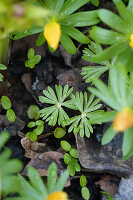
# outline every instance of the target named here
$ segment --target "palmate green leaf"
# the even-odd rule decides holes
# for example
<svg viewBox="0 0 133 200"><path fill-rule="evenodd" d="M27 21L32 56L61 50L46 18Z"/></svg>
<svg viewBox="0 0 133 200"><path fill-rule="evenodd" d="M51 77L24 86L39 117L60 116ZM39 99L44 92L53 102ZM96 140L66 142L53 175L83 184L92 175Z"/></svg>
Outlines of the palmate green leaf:
<svg viewBox="0 0 133 200"><path fill-rule="evenodd" d="M61 25L61 27L62 31L63 31L71 37L79 42L84 44L88 44L90 41L86 36L77 29L76 28L64 25Z"/></svg>
<svg viewBox="0 0 133 200"><path fill-rule="evenodd" d="M60 42L65 49L68 53L73 55L76 54L76 47L73 42L70 38L66 33L62 31Z"/></svg>
<svg viewBox="0 0 133 200"><path fill-rule="evenodd" d="M123 133L123 139L122 148L122 152L124 157L127 156L133 147L133 127L132 127L128 129Z"/></svg>
<svg viewBox="0 0 133 200"><path fill-rule="evenodd" d="M80 110L80 115L76 116L73 117L66 121L66 125L70 125L68 132L69 132L73 131L76 135L79 131L80 136L83 137L84 135L84 134L88 137L90 137L90 132L93 133L93 129L90 122L91 120L91 113L92 113L98 109L103 105L97 103L101 100L99 99L97 99L92 103L94 96L95 95L91 95L88 101L87 94L85 91L84 96L82 92L78 93L77 91L76 95L71 94L71 100L75 105L75 109L76 107L79 112ZM95 114L96 115L99 113ZM102 112L101 110L100 112ZM90 116L89 114L90 112Z"/></svg>
<svg viewBox="0 0 133 200"><path fill-rule="evenodd" d="M111 68L108 66L86 66L88 67L83 67L82 70L81 75L83 75L83 80L84 78L86 83L92 82L92 81L97 79L105 72Z"/></svg>
<svg viewBox="0 0 133 200"><path fill-rule="evenodd" d="M93 82L91 81L95 80L100 77L103 73L109 69L110 69L111 65L110 61L105 59L106 60L96 62L101 65L99 66L90 66L92 65L85 67L83 67L82 70L81 75L83 75L83 78L86 79L86 83ZM91 40L90 45L88 45L89 49L85 48L85 50L83 50L83 59L87 60L88 61L94 62L93 60L93 56L95 61L95 56L101 53L102 51L103 53L103 50L101 46L98 42L93 43Z"/></svg>
<svg viewBox="0 0 133 200"><path fill-rule="evenodd" d="M41 118L42 116L44 121L45 120L49 125L54 126L55 126L58 121L58 125L60 125L64 126L65 121L69 119L69 117L62 107L67 107L68 104L70 108L71 106L71 101L65 101L67 98L71 93L73 89L74 88L70 88L70 90L67 84L64 88L64 90L61 85L55 85L56 94L54 91L51 87L48 87L48 91L44 90L43 92L44 96L40 96L39 99L42 103L55 104L52 106L50 106L41 110L40 112L41 114ZM69 103L70 102L70 106Z"/></svg>
<svg viewBox="0 0 133 200"><path fill-rule="evenodd" d="M60 11L60 15L65 16L67 16L71 14L77 10L81 7L83 6L91 0L76 0L70 1L72 0L66 0L61 10Z"/></svg>
<svg viewBox="0 0 133 200"><path fill-rule="evenodd" d="M117 42L116 44L114 44L110 47L109 47L105 50L97 55L93 56L94 57L89 59L90 62L94 62L99 63L99 62L111 59L116 56L116 55L121 53L125 51L125 49L126 51L128 47L126 42L125 41L121 42ZM98 39L96 37L98 36L94 36L93 39L96 40Z"/></svg>
<svg viewBox="0 0 133 200"><path fill-rule="evenodd" d="M83 11L85 12L81 12L75 13L69 16L67 16L63 19L60 19L60 23L64 25L72 26L77 27L89 26L97 24L100 21L97 18L97 12L95 11Z"/></svg>

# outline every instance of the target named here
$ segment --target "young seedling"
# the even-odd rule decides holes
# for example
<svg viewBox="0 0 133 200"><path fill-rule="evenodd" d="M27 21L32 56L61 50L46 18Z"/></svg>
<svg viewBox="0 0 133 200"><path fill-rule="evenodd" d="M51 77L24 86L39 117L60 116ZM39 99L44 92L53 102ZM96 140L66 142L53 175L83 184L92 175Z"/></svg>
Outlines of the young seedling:
<svg viewBox="0 0 133 200"><path fill-rule="evenodd" d="M35 66L35 65L39 63L41 59L41 56L39 55L35 55L35 52L33 48L31 48L30 50L29 48L28 55L28 59L25 63L25 66L31 68L32 70Z"/></svg>
<svg viewBox="0 0 133 200"><path fill-rule="evenodd" d="M93 129L91 124L91 119L96 116L100 116L98 115L104 112L103 110L98 110L102 105L103 104L98 104L100 100L101 99L96 99L93 103L94 95L90 95L89 101L88 99L86 91L84 94L81 91L80 93L76 92L76 95L71 94L71 100L73 103L75 107L75 110L78 110L80 113L80 115L76 116L73 117L68 120L67 119L66 125L70 125L68 132L72 132L73 131L76 135L79 131L80 136L83 137L85 133L85 135L89 138L90 137L90 133L93 133ZM96 123L98 122L93 122Z"/></svg>
<svg viewBox="0 0 133 200"><path fill-rule="evenodd" d="M65 153L64 156L64 161L67 165L67 169L69 173L70 176L74 176L75 174L75 172L79 172L81 169L79 164L78 163L78 151L75 149L71 147L71 146L67 141L63 140L61 142L61 146L64 150L68 152L69 153Z"/></svg>
<svg viewBox="0 0 133 200"><path fill-rule="evenodd" d="M68 101L65 101L69 96L72 92L73 88L68 89L68 85L67 84L64 88L64 90L61 85L55 85L56 93L54 91L51 87L48 87L48 92L47 90L43 90L43 92L44 96L40 96L39 99L39 101L43 103L52 104L52 106L47 107L41 110L40 111L41 115L40 115L49 125L53 126L57 125L56 124L58 120L58 125L60 125L64 126L65 122L65 121L69 119L69 117L63 108L64 107L72 107L71 103L68 99Z"/></svg>
<svg viewBox="0 0 133 200"><path fill-rule="evenodd" d="M14 112L11 108L12 105L10 99L6 96L2 96L1 99L1 103L2 107L6 110L6 114L7 118L10 122L14 122L16 118L16 116Z"/></svg>

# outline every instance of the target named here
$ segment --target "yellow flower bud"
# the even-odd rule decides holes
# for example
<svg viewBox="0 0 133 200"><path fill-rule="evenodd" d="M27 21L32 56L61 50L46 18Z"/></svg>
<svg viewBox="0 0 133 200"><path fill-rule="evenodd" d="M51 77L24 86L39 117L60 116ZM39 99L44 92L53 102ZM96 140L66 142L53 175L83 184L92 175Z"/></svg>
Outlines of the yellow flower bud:
<svg viewBox="0 0 133 200"><path fill-rule="evenodd" d="M130 43L129 44L133 50L133 34L131 34L130 37Z"/></svg>
<svg viewBox="0 0 133 200"><path fill-rule="evenodd" d="M47 24L46 25L44 29L44 36L49 46L55 50L58 48L59 43L61 35L61 30L60 23L59 25L56 21L52 21Z"/></svg>
<svg viewBox="0 0 133 200"><path fill-rule="evenodd" d="M113 124L114 130L119 132L124 131L129 128L133 125L133 114L130 109L129 109L125 107L123 110L124 111L118 112L118 114L116 116Z"/></svg>
<svg viewBox="0 0 133 200"><path fill-rule="evenodd" d="M61 192L56 192L52 193L49 195L48 196L46 200L68 200L68 196L66 192L60 191Z"/></svg>

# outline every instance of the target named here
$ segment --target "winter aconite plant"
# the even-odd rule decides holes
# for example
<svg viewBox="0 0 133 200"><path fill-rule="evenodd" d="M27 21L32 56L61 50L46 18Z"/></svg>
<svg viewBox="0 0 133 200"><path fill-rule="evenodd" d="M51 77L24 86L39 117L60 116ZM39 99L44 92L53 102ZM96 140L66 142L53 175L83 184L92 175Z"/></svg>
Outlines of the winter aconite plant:
<svg viewBox="0 0 133 200"><path fill-rule="evenodd" d="M110 11L109 11L105 9L101 9L97 12L100 19L102 21L112 29L108 30L104 28L98 27L93 27L90 31L90 37L98 42L102 44L109 45L111 46L99 54L92 58L92 60L96 62L103 61L107 59L112 59L114 56L119 55L118 59L129 69L127 70L132 70L133 56L133 18L132 1L133 0L129 1L127 8L126 7L124 3L120 0L113 0L114 4L116 5L119 16Z"/></svg>
<svg viewBox="0 0 133 200"><path fill-rule="evenodd" d="M0 153L0 184L1 188L0 189L0 194L1 192L1 191L8 194L9 193L14 193L20 190L20 184L18 179L16 175L15 177L15 174L20 172L22 169L22 164L19 160L15 159L10 159L11 155L11 151L8 149L4 150ZM7 141L9 137L9 133L5 131L1 133L0 134L0 149L1 151L4 145Z"/></svg>
<svg viewBox="0 0 133 200"><path fill-rule="evenodd" d="M55 50L58 48L59 42L60 41L61 43L67 51L71 54L75 54L76 52L76 47L74 43L71 38L72 38L77 41L84 44L88 44L90 40L81 32L77 29L77 27L81 27L90 26L98 23L99 21L97 18L97 12L95 11L90 11L78 12L76 13L77 10L89 2L91 1L89 0L72 0L74 1L66 0L44 0L44 2L40 1L38 2L41 2L40 7L46 9L50 11L51 16L48 16L44 21L44 25L31 27L31 28L25 31L21 32L20 32L14 36L14 39L19 39L25 36L41 32L36 43L39 47L41 45L45 42L45 38L50 47ZM91 2L98 5L98 1L96 0L92 0Z"/></svg>
<svg viewBox="0 0 133 200"><path fill-rule="evenodd" d="M129 76L127 72L126 73L126 68L120 64L117 64L110 69L109 80L109 84L108 88L101 80L96 80L94 83L96 87L97 88L92 88L88 89L97 96L110 107L114 110L114 112L110 111L106 113L101 116L100 122L114 121L113 122L113 123L108 130L107 130L102 139L102 144L106 144L110 142L115 136L118 132L123 132L123 138L122 151L125 160L130 157L133 153L133 133L132 135L133 127L133 100L132 102L133 96L132 92L133 90L133 73Z"/></svg>

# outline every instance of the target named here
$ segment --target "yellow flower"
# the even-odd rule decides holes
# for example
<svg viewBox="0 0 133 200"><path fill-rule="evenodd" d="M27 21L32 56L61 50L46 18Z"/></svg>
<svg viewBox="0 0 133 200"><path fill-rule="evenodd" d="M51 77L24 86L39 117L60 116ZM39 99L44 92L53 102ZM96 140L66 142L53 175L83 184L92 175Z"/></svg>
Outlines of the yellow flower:
<svg viewBox="0 0 133 200"><path fill-rule="evenodd" d="M131 34L130 37L130 43L129 44L133 50L133 34Z"/></svg>
<svg viewBox="0 0 133 200"><path fill-rule="evenodd" d="M119 131L117 132L124 131L129 128L133 125L133 114L130 109L129 109L125 107L123 110L124 111L118 112L118 114L116 116L113 124L114 130Z"/></svg>
<svg viewBox="0 0 133 200"><path fill-rule="evenodd" d="M68 196L66 192L60 191L61 192L56 192L52 193L49 195L48 196L46 200L68 200Z"/></svg>
<svg viewBox="0 0 133 200"><path fill-rule="evenodd" d="M61 35L61 30L60 23L59 25L56 21L52 21L47 24L46 25L44 29L44 36L47 41L48 45L55 50L58 48L59 43Z"/></svg>

